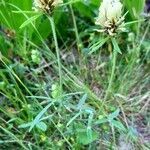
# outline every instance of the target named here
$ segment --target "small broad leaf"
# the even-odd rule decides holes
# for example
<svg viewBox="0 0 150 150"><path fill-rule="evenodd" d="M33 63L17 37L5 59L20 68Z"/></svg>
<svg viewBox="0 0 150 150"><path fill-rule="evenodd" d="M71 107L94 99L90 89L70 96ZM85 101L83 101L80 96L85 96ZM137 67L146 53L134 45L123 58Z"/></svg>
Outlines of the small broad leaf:
<svg viewBox="0 0 150 150"><path fill-rule="evenodd" d="M20 27L21 28L23 28L34 21L39 17L41 16L41 14L37 14L39 15L36 15L30 18L23 23Z"/></svg>
<svg viewBox="0 0 150 150"><path fill-rule="evenodd" d="M107 42L109 38L108 37L104 39L103 39L97 43L95 44L90 48L92 50L88 53L91 54L96 51L101 47Z"/></svg>
<svg viewBox="0 0 150 150"><path fill-rule="evenodd" d="M95 131L90 128L85 126L84 124L80 123L75 123L74 126L74 132L76 136L77 142L78 143L85 145L89 144L96 140L96 138L97 140L99 135L98 132Z"/></svg>
<svg viewBox="0 0 150 150"><path fill-rule="evenodd" d="M18 128L27 128L31 126L32 122L27 122L29 123L25 123L18 126Z"/></svg>
<svg viewBox="0 0 150 150"><path fill-rule="evenodd" d="M117 110L110 114L109 113L108 119L110 122L114 119L117 118L120 112L120 111L119 107Z"/></svg>
<svg viewBox="0 0 150 150"><path fill-rule="evenodd" d="M74 117L71 118L67 124L68 127L79 115L81 115L82 112L77 113Z"/></svg>
<svg viewBox="0 0 150 150"><path fill-rule="evenodd" d="M94 114L91 110L91 113L89 114L88 121L88 127L91 128L93 120Z"/></svg>
<svg viewBox="0 0 150 150"><path fill-rule="evenodd" d="M52 85L52 90L51 94L54 99L56 99L60 97L61 93L61 88L59 84L57 83L56 83Z"/></svg>
<svg viewBox="0 0 150 150"><path fill-rule="evenodd" d="M98 137L98 133L92 130L88 130L88 133L86 129L82 129L84 130L82 132L78 132L76 136L77 136L77 142L81 144L86 145L91 143L97 139Z"/></svg>
<svg viewBox="0 0 150 150"><path fill-rule="evenodd" d="M47 125L43 122L38 122L40 123L36 124L36 127L43 131L46 131L47 129Z"/></svg>
<svg viewBox="0 0 150 150"><path fill-rule="evenodd" d="M29 132L32 130L35 125L39 123L41 118L49 108L49 106L50 108L52 104L53 106L54 102L52 102L46 106L35 118L32 122L30 128L29 127Z"/></svg>
<svg viewBox="0 0 150 150"><path fill-rule="evenodd" d="M82 98L80 100L77 106L78 111L79 110L82 109L83 105L84 105L87 98L87 94L84 94Z"/></svg>
<svg viewBox="0 0 150 150"><path fill-rule="evenodd" d="M114 120L112 120L111 123L112 125L122 131L126 131L126 129L122 123L118 121Z"/></svg>
<svg viewBox="0 0 150 150"><path fill-rule="evenodd" d="M96 125L108 122L108 119L107 118L103 118L98 120L95 122Z"/></svg>
<svg viewBox="0 0 150 150"><path fill-rule="evenodd" d="M1 82L0 83L0 89L5 89L6 85L7 84L3 81Z"/></svg>

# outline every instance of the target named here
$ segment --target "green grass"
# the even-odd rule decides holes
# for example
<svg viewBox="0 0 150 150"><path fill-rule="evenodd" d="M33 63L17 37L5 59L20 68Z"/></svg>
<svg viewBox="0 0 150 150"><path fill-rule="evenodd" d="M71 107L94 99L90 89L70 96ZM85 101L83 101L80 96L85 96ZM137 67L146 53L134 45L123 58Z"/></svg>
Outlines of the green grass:
<svg viewBox="0 0 150 150"><path fill-rule="evenodd" d="M0 2L0 49L1 53L0 58L0 149L24 149L28 150L71 149L79 150L86 149L92 150L107 149L117 149L121 150L125 147L128 149L137 149L146 150L150 149L149 119L150 79L150 50L149 35L150 27L149 20L145 20L140 14L143 9L143 1L139 0L136 4L127 0L124 3L125 11L130 10L126 17L126 22L135 22L127 26L128 32L120 34L116 39L111 40L100 33L95 32L96 27L94 23L94 17L96 17L99 5L99 1L93 0L89 2L73 1L66 0L63 6L55 10L52 17L46 16L32 11L32 1L28 0L24 2L9 0ZM135 7L136 15L132 11L131 7ZM116 52L121 50L122 54ZM7 28L10 30L8 34Z"/></svg>

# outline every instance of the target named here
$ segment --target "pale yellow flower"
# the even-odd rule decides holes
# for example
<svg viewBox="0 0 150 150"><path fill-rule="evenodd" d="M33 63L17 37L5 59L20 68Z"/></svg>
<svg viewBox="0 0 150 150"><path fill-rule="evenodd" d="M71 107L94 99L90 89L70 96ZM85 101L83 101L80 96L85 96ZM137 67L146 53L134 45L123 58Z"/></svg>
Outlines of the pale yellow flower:
<svg viewBox="0 0 150 150"><path fill-rule="evenodd" d="M98 30L101 32L102 31L106 32L111 35L114 35L117 29L123 29L123 25L124 17L122 17L122 8L123 6L121 2L119 1L121 0L103 0L103 1L100 6L99 11L99 13L98 18L97 18L95 23L98 25L100 25L102 28L102 30Z"/></svg>
<svg viewBox="0 0 150 150"><path fill-rule="evenodd" d="M45 12L50 14L53 10L53 9L63 3L63 0L34 0L34 4L33 2L34 8L36 11L41 10Z"/></svg>

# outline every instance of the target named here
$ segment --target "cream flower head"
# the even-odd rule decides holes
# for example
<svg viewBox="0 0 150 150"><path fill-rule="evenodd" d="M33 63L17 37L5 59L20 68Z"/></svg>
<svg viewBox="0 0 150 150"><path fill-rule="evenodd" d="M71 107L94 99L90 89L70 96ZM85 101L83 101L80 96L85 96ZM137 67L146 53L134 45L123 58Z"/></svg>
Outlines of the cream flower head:
<svg viewBox="0 0 150 150"><path fill-rule="evenodd" d="M63 3L63 0L34 0L34 3L33 4L36 11L41 10L49 14L53 11L53 9Z"/></svg>
<svg viewBox="0 0 150 150"><path fill-rule="evenodd" d="M95 23L98 25L99 25L104 29L100 31L104 31L106 32L110 35L114 35L117 29L122 29L123 25L124 17L122 17L122 8L123 6L121 2L119 1L121 0L103 0L99 9L99 14L97 19Z"/></svg>

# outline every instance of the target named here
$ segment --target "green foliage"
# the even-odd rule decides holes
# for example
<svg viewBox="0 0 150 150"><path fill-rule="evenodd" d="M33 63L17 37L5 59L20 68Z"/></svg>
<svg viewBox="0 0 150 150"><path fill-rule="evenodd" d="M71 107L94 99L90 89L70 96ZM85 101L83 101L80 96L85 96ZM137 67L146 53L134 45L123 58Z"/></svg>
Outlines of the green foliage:
<svg viewBox="0 0 150 150"><path fill-rule="evenodd" d="M40 58L40 54L38 50L32 50L31 53L31 57L33 62L37 64L39 64L41 60Z"/></svg>
<svg viewBox="0 0 150 150"><path fill-rule="evenodd" d="M121 131L126 131L126 129L123 124L119 121L115 120L115 118L116 120L119 115L120 110L118 108L117 110L107 116L107 118L103 116L99 116L99 120L96 121L95 124L100 124L107 123L107 121L110 125L115 127L115 128L120 130Z"/></svg>
<svg viewBox="0 0 150 150"><path fill-rule="evenodd" d="M46 131L47 130L47 126L44 122L40 122L36 124L36 127L43 131Z"/></svg>
<svg viewBox="0 0 150 150"><path fill-rule="evenodd" d="M32 8L32 0L2 0L0 3L0 149L35 149L80 149L96 149L100 147L106 149L118 149L121 144L120 137L125 137L130 144L133 145L133 149L147 149L147 145L144 134L148 128L149 81L150 47L149 41L150 35L149 33L150 23L141 21L145 0L122 0L124 8L124 14L129 11L125 17L125 22L127 29L127 33L121 33L113 38L95 30L100 29L95 24L95 19L98 15L98 10L101 0L64 0L64 4L55 9L51 17L41 12L35 12Z"/></svg>
<svg viewBox="0 0 150 150"><path fill-rule="evenodd" d="M52 93L51 91L52 98L56 99L60 99L59 98L61 94L61 88L58 83L56 83L52 85Z"/></svg>
<svg viewBox="0 0 150 150"><path fill-rule="evenodd" d="M116 39L112 38L112 43L114 48L114 52L115 51L121 54L122 54L122 53L119 47L117 41L116 43Z"/></svg>
<svg viewBox="0 0 150 150"><path fill-rule="evenodd" d="M144 9L145 4L145 0L137 0L135 4L135 1L133 0L125 0L123 1L126 9L124 10L129 11L128 16L127 14L127 19L133 21L133 20L137 20L144 17L142 17L142 12ZM134 30L138 30L138 24L132 24L133 31Z"/></svg>
<svg viewBox="0 0 150 150"><path fill-rule="evenodd" d="M125 3L126 8L129 12L133 20L139 18L140 15L144 8L145 2L145 0L137 0L135 4L135 1L133 0L124 0L124 5Z"/></svg>
<svg viewBox="0 0 150 150"><path fill-rule="evenodd" d="M86 145L91 143L97 139L98 139L98 133L94 131L90 130L89 132L84 125L80 124L76 124L76 134L77 142L80 144Z"/></svg>

